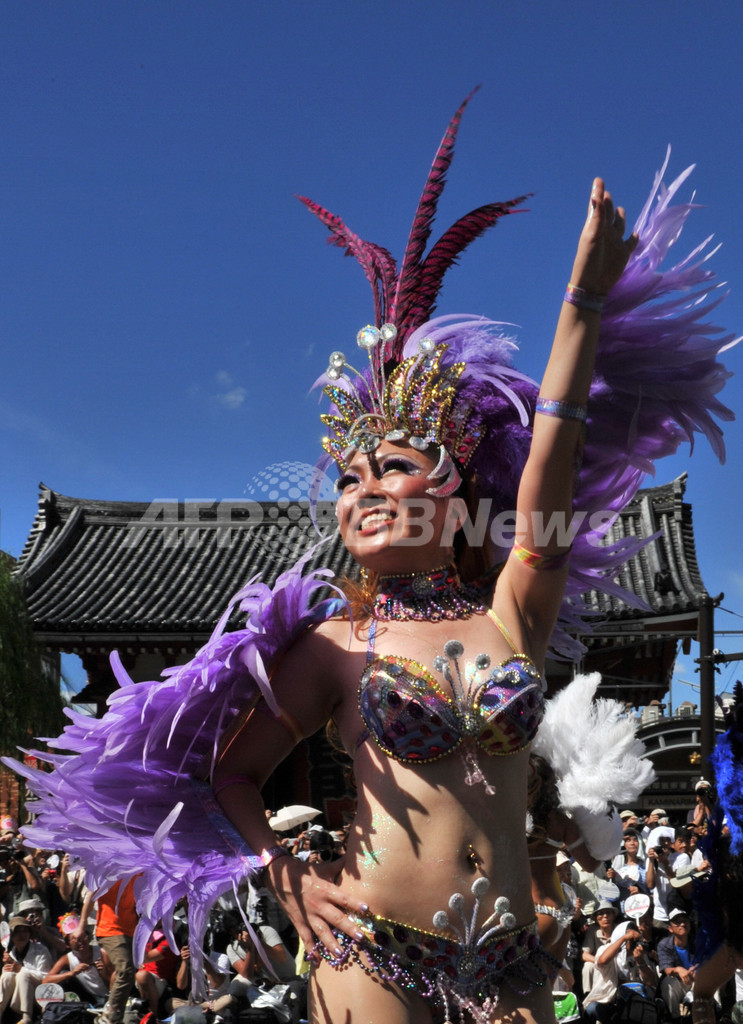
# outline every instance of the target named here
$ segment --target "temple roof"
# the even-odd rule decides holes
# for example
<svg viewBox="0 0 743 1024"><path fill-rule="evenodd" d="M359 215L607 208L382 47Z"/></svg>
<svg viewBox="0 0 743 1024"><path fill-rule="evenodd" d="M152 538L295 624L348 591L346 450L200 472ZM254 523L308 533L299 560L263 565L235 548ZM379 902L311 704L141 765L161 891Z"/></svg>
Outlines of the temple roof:
<svg viewBox="0 0 743 1024"><path fill-rule="evenodd" d="M618 598L598 591L592 591L584 596L589 607L612 622L682 615L687 612L697 613L701 598L708 593L700 576L695 547L691 505L683 501L687 477L685 473L668 484L640 490L611 527L606 538L607 543L620 542L627 539L657 537L626 563L616 578L623 587L645 603L650 610L632 607Z"/></svg>
<svg viewBox="0 0 743 1024"><path fill-rule="evenodd" d="M36 635L47 643L72 651L79 644L124 637L135 639L199 641L209 636L230 598L258 573L269 586L319 539L311 524L307 502L131 502L70 498L41 485L38 511L15 571L25 584L26 600ZM317 505L317 523L323 533L333 531L333 537L309 558L309 567L329 566L337 575L351 572L354 566L335 529L334 503L322 502Z"/></svg>

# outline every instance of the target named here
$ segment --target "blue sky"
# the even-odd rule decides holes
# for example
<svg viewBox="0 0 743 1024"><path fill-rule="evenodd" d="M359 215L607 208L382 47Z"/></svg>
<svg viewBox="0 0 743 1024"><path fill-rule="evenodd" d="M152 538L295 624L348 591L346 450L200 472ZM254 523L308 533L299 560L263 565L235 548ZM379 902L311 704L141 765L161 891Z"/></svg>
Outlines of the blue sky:
<svg viewBox="0 0 743 1024"><path fill-rule="evenodd" d="M472 246L448 277L438 311L483 313L519 325L520 367L537 376L543 367L592 177L600 172L631 214L638 212L670 142L672 175L697 162L691 185L704 205L688 228L688 247L712 233L724 243L713 264L732 291L718 318L730 329L743 333L743 221L739 185L743 112L743 5L726 2L507 2L243 0L147 0L6 0L0 7L0 352L0 546L18 556L36 511L38 482L72 496L113 499L240 498L254 475L274 462L316 460L320 434L316 401L305 393L333 348L348 350L359 327L371 317L370 293L360 269L325 244L325 229L292 197L304 193L339 214L359 233L400 255L428 166L449 117L475 84L483 85L465 115L438 226L442 229L473 205L534 191L529 214L510 218ZM728 631L743 627L739 459L743 430L740 421L728 427L728 466L721 468L703 443L658 467L659 483L688 470L701 571L710 592L726 594L716 625ZM725 400L741 413L742 346L727 357L735 376ZM743 650L743 636L719 637L720 648ZM693 649L680 674L694 682ZM736 677L733 667L722 670L721 685Z"/></svg>

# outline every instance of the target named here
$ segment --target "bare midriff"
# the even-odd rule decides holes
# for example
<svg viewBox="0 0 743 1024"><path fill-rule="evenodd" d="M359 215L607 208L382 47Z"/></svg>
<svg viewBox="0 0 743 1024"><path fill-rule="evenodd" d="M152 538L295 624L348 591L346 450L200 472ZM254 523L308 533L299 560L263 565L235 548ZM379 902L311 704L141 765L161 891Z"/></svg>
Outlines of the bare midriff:
<svg viewBox="0 0 743 1024"><path fill-rule="evenodd" d="M484 875L492 883L484 903L487 917L497 896L507 896L519 924L532 920L531 886L524 833L526 750L507 757L480 756L479 763L489 783L497 788L494 796L487 795L482 784L468 786L465 782L465 767L458 751L432 764L410 767L388 758L369 742L358 751L355 764L358 793L358 811L348 839L347 855L338 883L368 904L374 914L431 931L434 912L447 909L451 895L457 891L465 895L465 906L470 913L474 900L470 890L475 879Z"/></svg>

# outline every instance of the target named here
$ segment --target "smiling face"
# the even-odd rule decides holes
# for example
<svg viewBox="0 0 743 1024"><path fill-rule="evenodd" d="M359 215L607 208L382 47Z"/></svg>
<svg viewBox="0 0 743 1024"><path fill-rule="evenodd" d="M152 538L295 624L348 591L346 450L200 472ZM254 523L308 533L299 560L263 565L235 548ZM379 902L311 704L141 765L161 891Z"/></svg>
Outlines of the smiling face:
<svg viewBox="0 0 743 1024"><path fill-rule="evenodd" d="M90 949L90 940L87 932L84 932L79 935L70 935L68 940L71 949L77 952L84 953Z"/></svg>
<svg viewBox="0 0 743 1024"><path fill-rule="evenodd" d="M337 513L341 535L346 547L359 564L378 572L387 573L429 570L450 560L452 551L447 537L442 538L450 504L449 499L432 496L427 490L435 485L429 477L438 459L438 450L434 448L434 456L414 449L405 442L393 443L383 441L372 455L355 453L336 485L339 491Z"/></svg>

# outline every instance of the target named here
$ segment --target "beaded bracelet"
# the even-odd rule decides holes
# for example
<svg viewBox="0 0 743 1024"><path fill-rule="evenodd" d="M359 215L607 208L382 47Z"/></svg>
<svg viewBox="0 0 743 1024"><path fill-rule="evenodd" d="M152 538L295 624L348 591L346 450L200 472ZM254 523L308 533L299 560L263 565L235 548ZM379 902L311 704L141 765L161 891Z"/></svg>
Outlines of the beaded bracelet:
<svg viewBox="0 0 743 1024"><path fill-rule="evenodd" d="M286 848L277 844L263 850L260 854L260 858L265 868L276 859L283 856L289 856L290 854Z"/></svg>
<svg viewBox="0 0 743 1024"><path fill-rule="evenodd" d="M601 313L604 307L606 299L606 295L598 293L592 293L579 286L570 283L567 285L563 300L578 307Z"/></svg>
<svg viewBox="0 0 743 1024"><path fill-rule="evenodd" d="M545 398L540 395L537 397L536 406L536 412L548 416L564 419L573 419L585 424L587 416L587 406L576 403L565 402L558 400L554 400Z"/></svg>
<svg viewBox="0 0 743 1024"><path fill-rule="evenodd" d="M607 297L603 294L591 293L579 286L569 283L564 294L564 301L575 306L597 312L602 312Z"/></svg>

